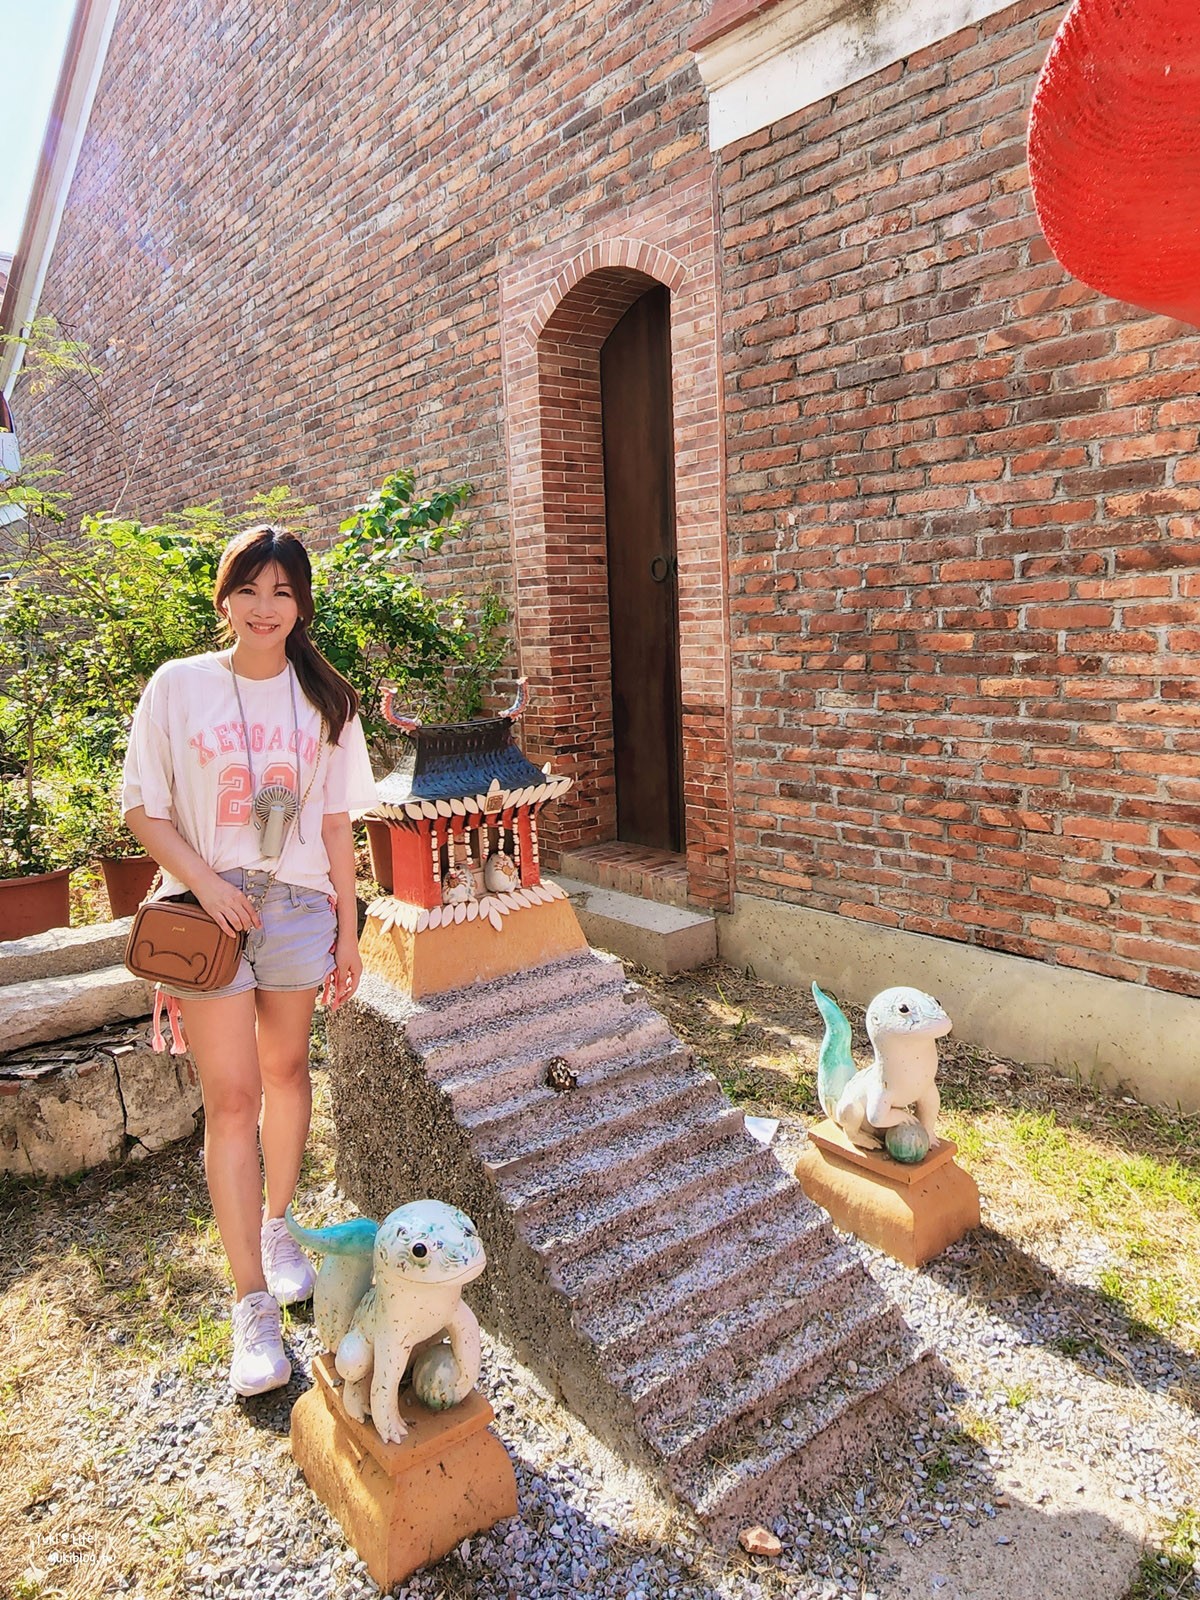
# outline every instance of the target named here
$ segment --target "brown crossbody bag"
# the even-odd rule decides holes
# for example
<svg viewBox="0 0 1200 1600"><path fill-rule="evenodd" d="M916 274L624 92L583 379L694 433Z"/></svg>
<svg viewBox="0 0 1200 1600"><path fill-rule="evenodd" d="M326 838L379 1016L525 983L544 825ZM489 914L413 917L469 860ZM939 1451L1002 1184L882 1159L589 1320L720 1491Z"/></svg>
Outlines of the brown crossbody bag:
<svg viewBox="0 0 1200 1600"><path fill-rule="evenodd" d="M231 982L238 967L246 939L246 932L226 933L190 894L145 901L137 910L127 943L123 962L132 973L151 982L191 992L204 992L223 988Z"/></svg>

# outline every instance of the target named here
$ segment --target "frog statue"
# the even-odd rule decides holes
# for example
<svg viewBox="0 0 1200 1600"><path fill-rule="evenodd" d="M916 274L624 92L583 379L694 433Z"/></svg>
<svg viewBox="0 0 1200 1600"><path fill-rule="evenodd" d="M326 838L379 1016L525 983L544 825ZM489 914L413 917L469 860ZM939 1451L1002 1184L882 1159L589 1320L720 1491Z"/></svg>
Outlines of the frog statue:
<svg viewBox="0 0 1200 1600"><path fill-rule="evenodd" d="M941 1099L935 1082L938 1062L936 1040L950 1031L952 1022L935 998L911 987L891 987L874 996L866 1012L866 1029L875 1053L871 1066L857 1071L850 1050L850 1024L835 1002L813 982L812 992L826 1024L818 1065L818 1097L825 1113L860 1149L877 1150L882 1144L895 1159L911 1163L919 1160L938 1143L936 1125Z"/></svg>
<svg viewBox="0 0 1200 1600"><path fill-rule="evenodd" d="M324 1347L335 1352L336 1370L343 1379L346 1411L361 1422L368 1412L383 1441L398 1444L408 1433L399 1409L399 1389L409 1373L418 1399L437 1410L460 1403L474 1388L480 1369L480 1336L476 1317L461 1300L461 1288L484 1270L487 1255L473 1223L461 1210L437 1200L418 1200L395 1209L380 1223L361 1217L326 1228L310 1229L299 1225L289 1207L285 1220L292 1235L304 1247L325 1254L314 1292L314 1321Z"/></svg>

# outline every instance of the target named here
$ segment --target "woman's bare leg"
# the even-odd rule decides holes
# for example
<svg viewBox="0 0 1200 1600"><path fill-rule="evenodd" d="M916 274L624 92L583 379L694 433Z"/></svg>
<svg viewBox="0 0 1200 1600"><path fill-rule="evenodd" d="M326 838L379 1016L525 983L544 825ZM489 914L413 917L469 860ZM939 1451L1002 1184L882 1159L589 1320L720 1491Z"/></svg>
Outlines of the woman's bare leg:
<svg viewBox="0 0 1200 1600"><path fill-rule="evenodd" d="M200 1074L205 1112L205 1169L214 1215L234 1279L236 1300L266 1288L261 1259L262 1182L258 1146L258 1127L262 1092L255 1032L255 991L217 998L190 997L179 1002L186 1035Z"/></svg>
<svg viewBox="0 0 1200 1600"><path fill-rule="evenodd" d="M266 1179L266 1218L282 1217L295 1192L311 1119L310 1028L318 989L288 992L256 990L259 1071L262 1084L262 1113L259 1133Z"/></svg>

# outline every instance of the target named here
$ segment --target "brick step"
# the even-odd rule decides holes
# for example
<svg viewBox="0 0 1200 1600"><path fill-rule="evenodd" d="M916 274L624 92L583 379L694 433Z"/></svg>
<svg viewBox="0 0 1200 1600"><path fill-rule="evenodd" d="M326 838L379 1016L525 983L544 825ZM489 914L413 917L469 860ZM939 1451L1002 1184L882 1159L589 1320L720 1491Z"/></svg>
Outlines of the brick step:
<svg viewBox="0 0 1200 1600"><path fill-rule="evenodd" d="M637 1178L621 1172L622 1182L597 1197L592 1205L583 1205L575 1194L539 1208L536 1217L523 1216L523 1233L536 1249L553 1252L560 1263L588 1253L614 1234L639 1228L665 1205L678 1206L699 1190L709 1191L718 1186L725 1176L757 1151L744 1126L744 1118L737 1116L720 1121L721 1136L693 1142L695 1148L685 1153L666 1142Z"/></svg>
<svg viewBox="0 0 1200 1600"><path fill-rule="evenodd" d="M694 968L714 958L717 953L716 918L711 914L653 902L628 893L595 887L558 873L555 881L568 895L588 943L667 975Z"/></svg>
<svg viewBox="0 0 1200 1600"><path fill-rule="evenodd" d="M611 1300L626 1292L626 1287L654 1276L666 1278L694 1260L697 1254L710 1247L716 1237L752 1226L757 1219L785 1214L795 1205L796 1186L774 1162L758 1151L748 1158L739 1181L679 1209L663 1208L638 1231L612 1239L587 1255L564 1263L555 1270L556 1281L580 1307L590 1300Z"/></svg>
<svg viewBox="0 0 1200 1600"><path fill-rule="evenodd" d="M682 1389L696 1390L735 1377L770 1347L776 1347L820 1315L835 1315L861 1288L865 1274L857 1255L844 1247L833 1256L811 1264L808 1273L786 1286L776 1284L747 1290L736 1281L728 1285L727 1301L670 1336L661 1334L652 1348L630 1362L618 1363L611 1369L614 1382L632 1397L637 1414L643 1418L674 1405Z"/></svg>
<svg viewBox="0 0 1200 1600"><path fill-rule="evenodd" d="M498 1056L490 1071L486 1065L459 1077L445 1078L440 1085L452 1098L457 1113L469 1125L516 1113L559 1091L547 1088L546 1076L549 1059L562 1058L583 1088L616 1074L615 1063L624 1057L644 1059L649 1052L680 1054L678 1044L663 1019L655 1013L628 1013L616 1019L589 1016L570 1032L562 1031L551 1049L543 1042L524 1041L512 1055Z"/></svg>
<svg viewBox="0 0 1200 1600"><path fill-rule="evenodd" d="M514 1163L497 1176L500 1196L522 1219L539 1217L545 1207L583 1205L636 1179L657 1162L686 1154L711 1137L719 1137L731 1118L742 1127L743 1117L721 1097L713 1079L706 1079L663 1107L670 1117L666 1138L663 1125L636 1117L622 1126L610 1129L610 1139L601 1145L589 1145L577 1153L560 1153L552 1162Z"/></svg>
<svg viewBox="0 0 1200 1600"><path fill-rule="evenodd" d="M838 1249L826 1214L814 1205L798 1204L778 1215L760 1215L735 1232L716 1239L691 1262L672 1275L631 1286L627 1294L610 1303L586 1307L577 1318L578 1326L596 1345L606 1361L629 1362L662 1339L670 1340L696 1320L728 1302L731 1283L736 1279L738 1295L748 1295L777 1281L802 1278L810 1260L826 1257Z"/></svg>
<svg viewBox="0 0 1200 1600"><path fill-rule="evenodd" d="M687 856L649 847L612 843L584 846L563 853L560 864L560 873L580 882L683 908L687 906Z"/></svg>
<svg viewBox="0 0 1200 1600"><path fill-rule="evenodd" d="M901 1326L898 1313L884 1305L874 1283L864 1275L855 1294L838 1307L814 1312L803 1324L766 1351L758 1351L748 1360L734 1350L729 1368L701 1390L682 1383L673 1404L665 1404L645 1418L645 1433L665 1460L687 1468L718 1447L724 1453L729 1443L774 1411L784 1411L788 1401L802 1402L851 1358L858 1362L860 1351L869 1351L877 1341L895 1341Z"/></svg>
<svg viewBox="0 0 1200 1600"><path fill-rule="evenodd" d="M714 1108L719 1102L719 1091L710 1076L699 1071L686 1056L679 1057L681 1065L663 1071L657 1061L648 1062L643 1072L626 1075L614 1084L589 1093L574 1092L556 1097L555 1114L544 1118L536 1130L529 1126L529 1118L508 1119L495 1131L484 1125L471 1130L477 1153L494 1175L560 1158L569 1149L577 1152L589 1145L604 1151L611 1139L632 1121L641 1118L662 1133L678 1099L691 1093L706 1095Z"/></svg>
<svg viewBox="0 0 1200 1600"><path fill-rule="evenodd" d="M610 992L619 997L627 991L637 996L641 993L627 981L620 962L590 950L502 978L425 999L406 1020L405 1032L411 1046L425 1056L440 1045L475 1030L509 1022L514 1017L546 1011L564 1004L572 1007L592 995Z"/></svg>
<svg viewBox="0 0 1200 1600"><path fill-rule="evenodd" d="M822 1492L830 1480L844 1475L847 1459L864 1460L866 1440L896 1432L897 1412L906 1407L917 1415L930 1403L932 1383L928 1352L920 1348L910 1330L901 1335L893 1328L881 1329L855 1352L856 1374L844 1368L829 1373L802 1396L789 1397L768 1417L724 1443L717 1454L674 1465L667 1475L677 1493L695 1508L716 1542L730 1544L747 1521L766 1521L810 1494Z"/></svg>

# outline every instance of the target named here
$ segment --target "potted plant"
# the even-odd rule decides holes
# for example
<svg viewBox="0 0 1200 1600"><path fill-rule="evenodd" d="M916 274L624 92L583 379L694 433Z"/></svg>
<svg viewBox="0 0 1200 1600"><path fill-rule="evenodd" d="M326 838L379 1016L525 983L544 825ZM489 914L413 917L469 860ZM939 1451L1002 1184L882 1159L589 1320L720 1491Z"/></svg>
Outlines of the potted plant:
<svg viewBox="0 0 1200 1600"><path fill-rule="evenodd" d="M103 877L113 919L133 915L148 894L159 871L158 863L148 856L125 825L120 807L121 774L117 772L86 774L72 776L65 791L63 810L63 842L77 859L95 861Z"/></svg>
<svg viewBox="0 0 1200 1600"><path fill-rule="evenodd" d="M11 574L0 588L0 892L0 941L69 924L69 871L75 860L60 834L55 798L46 776L55 766L64 739L63 668L51 596Z"/></svg>
<svg viewBox="0 0 1200 1600"><path fill-rule="evenodd" d="M0 781L0 943L69 924L70 907L69 892L70 865L61 865L45 803L37 793L29 794L23 776L5 775Z"/></svg>

